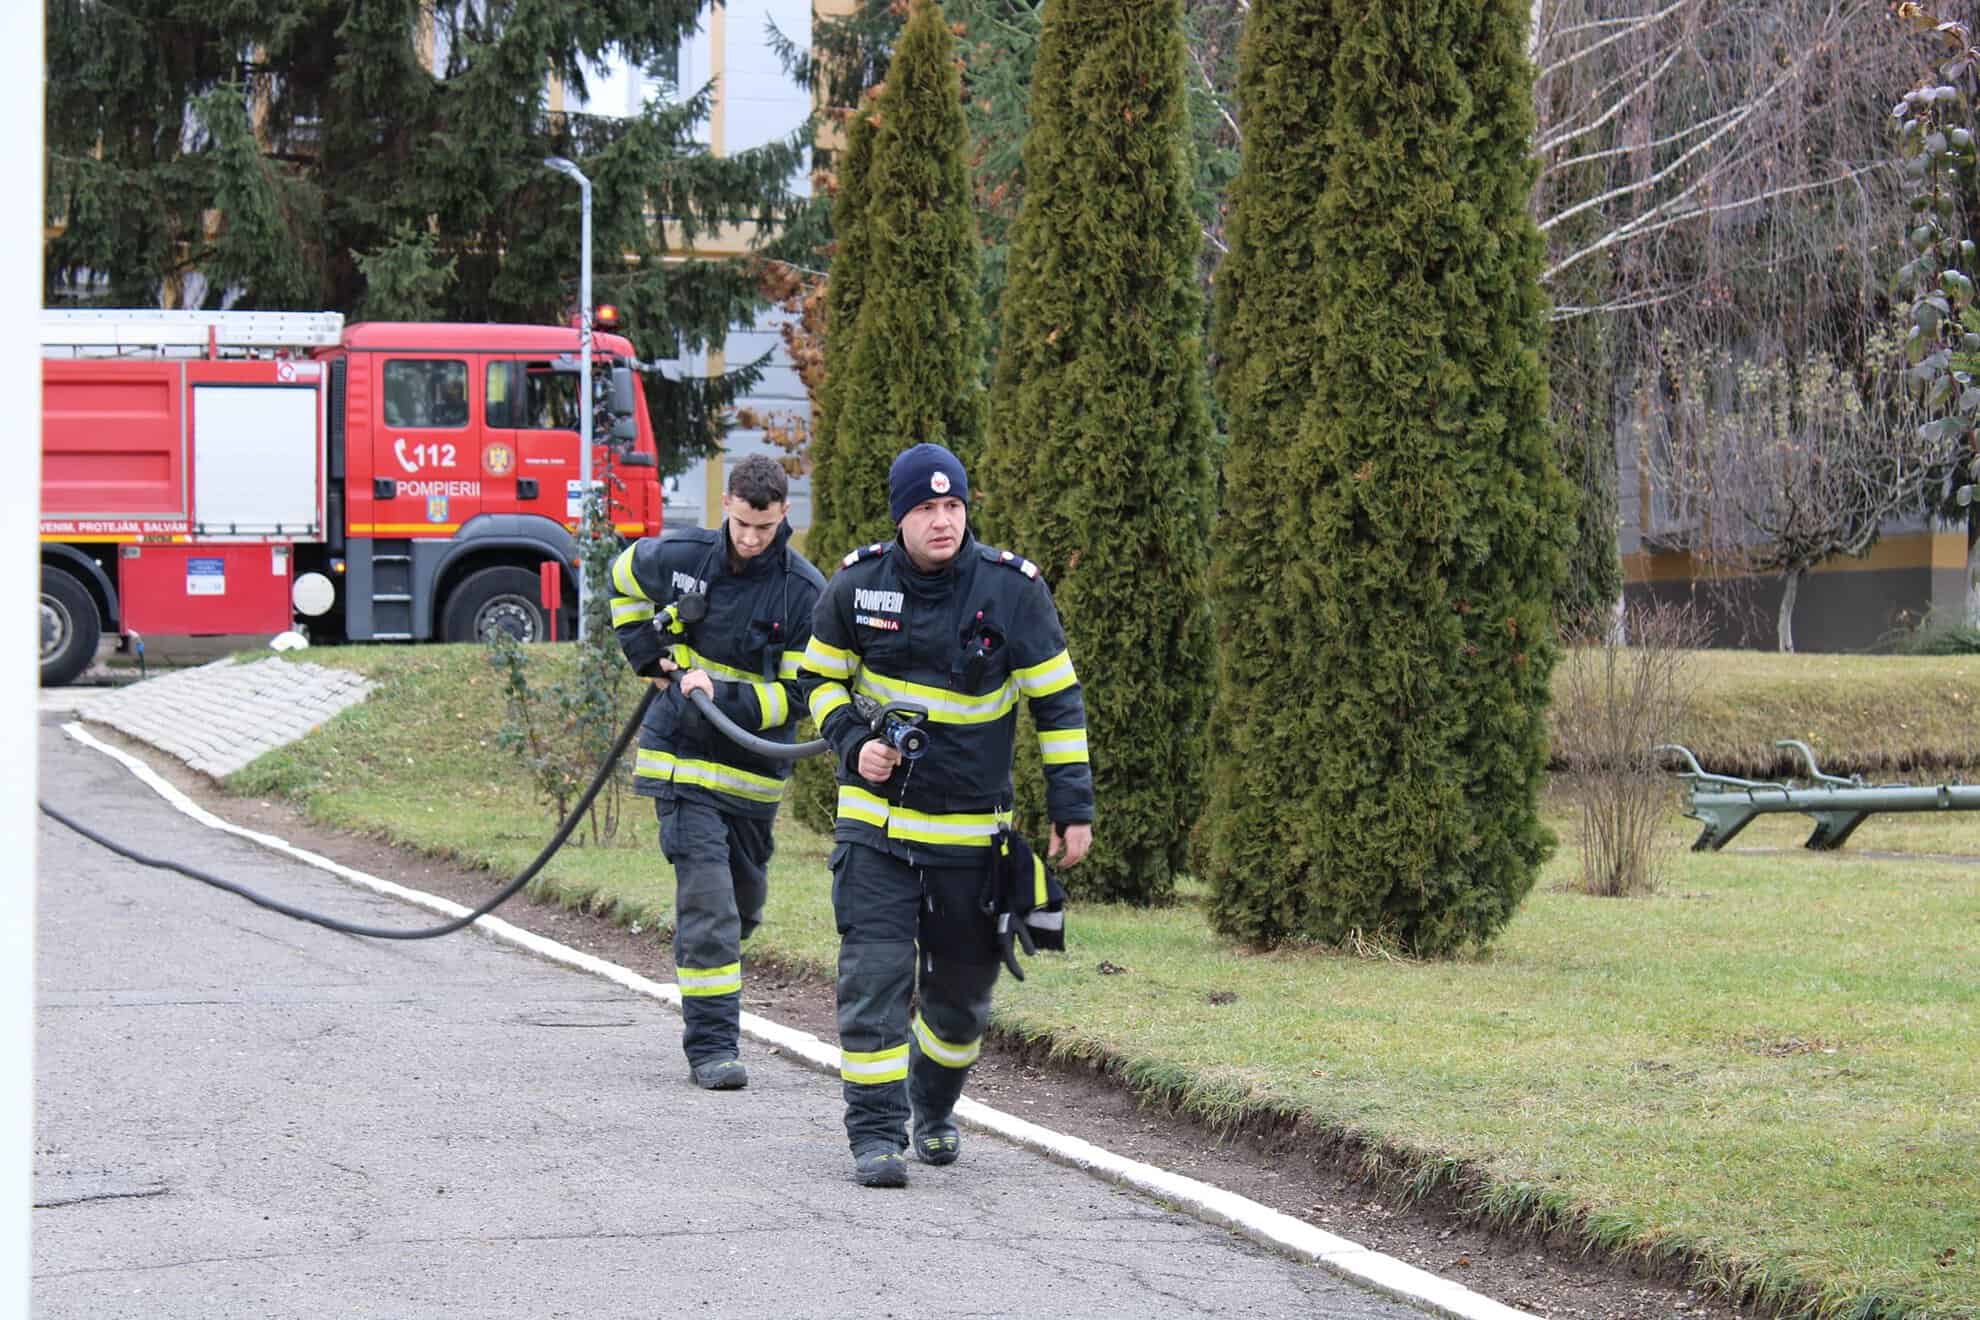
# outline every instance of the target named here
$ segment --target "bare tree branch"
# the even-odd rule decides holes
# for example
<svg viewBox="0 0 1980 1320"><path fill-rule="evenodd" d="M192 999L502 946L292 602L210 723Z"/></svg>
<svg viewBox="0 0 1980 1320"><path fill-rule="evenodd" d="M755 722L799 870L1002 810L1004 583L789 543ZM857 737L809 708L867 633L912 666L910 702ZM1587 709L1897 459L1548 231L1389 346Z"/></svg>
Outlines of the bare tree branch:
<svg viewBox="0 0 1980 1320"><path fill-rule="evenodd" d="M1543 79L1580 61L1594 56L1611 45L1626 39L1630 35L1650 29L1667 17L1677 13L1689 6L1696 4L1697 0L1678 0L1661 10L1634 20L1624 29L1558 60L1536 70L1536 80ZM1553 35L1564 36L1593 25L1582 25ZM1605 20L1610 23L1623 20Z"/></svg>
<svg viewBox="0 0 1980 1320"><path fill-rule="evenodd" d="M1865 175L1894 168L1887 163L1877 163L1852 170L1838 176L1782 186L1730 202L1693 207L1668 215L1663 214L1665 208L1696 191L1695 185L1649 212L1634 218L1576 252L1556 262L1543 271L1542 282L1547 282L1586 258L1621 243L1710 215L1730 213L1790 195L1834 186Z"/></svg>

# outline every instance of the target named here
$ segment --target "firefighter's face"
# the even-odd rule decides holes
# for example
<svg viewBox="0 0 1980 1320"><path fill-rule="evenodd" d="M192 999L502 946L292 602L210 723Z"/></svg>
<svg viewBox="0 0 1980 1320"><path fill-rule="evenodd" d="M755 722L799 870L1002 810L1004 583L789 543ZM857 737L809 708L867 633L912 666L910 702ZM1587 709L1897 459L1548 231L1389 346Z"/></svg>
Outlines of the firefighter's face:
<svg viewBox="0 0 1980 1320"><path fill-rule="evenodd" d="M757 509L747 501L733 495L724 495L723 504L731 546L739 559L748 560L761 553L771 545L785 516L788 502L776 502L764 509Z"/></svg>
<svg viewBox="0 0 1980 1320"><path fill-rule="evenodd" d="M967 513L964 501L954 496L945 496L922 502L909 510L899 525L903 544L917 565L925 569L938 567L950 561L958 550L966 527Z"/></svg>

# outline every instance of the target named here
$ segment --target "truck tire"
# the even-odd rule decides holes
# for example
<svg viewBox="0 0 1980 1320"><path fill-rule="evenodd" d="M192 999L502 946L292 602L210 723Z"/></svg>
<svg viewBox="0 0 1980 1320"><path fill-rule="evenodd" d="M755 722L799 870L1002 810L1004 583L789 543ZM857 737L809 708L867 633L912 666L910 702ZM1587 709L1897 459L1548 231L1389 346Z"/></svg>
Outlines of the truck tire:
<svg viewBox="0 0 1980 1320"><path fill-rule="evenodd" d="M501 566L483 569L468 576L453 591L444 608L442 636L446 642L486 642L494 630L499 627L523 643L544 642L550 637L547 615L539 600L539 574L519 567Z"/></svg>
<svg viewBox="0 0 1980 1320"><path fill-rule="evenodd" d="M95 600L79 580L60 568L43 565L40 594L40 685L52 687L70 683L93 663L101 635L102 624Z"/></svg>

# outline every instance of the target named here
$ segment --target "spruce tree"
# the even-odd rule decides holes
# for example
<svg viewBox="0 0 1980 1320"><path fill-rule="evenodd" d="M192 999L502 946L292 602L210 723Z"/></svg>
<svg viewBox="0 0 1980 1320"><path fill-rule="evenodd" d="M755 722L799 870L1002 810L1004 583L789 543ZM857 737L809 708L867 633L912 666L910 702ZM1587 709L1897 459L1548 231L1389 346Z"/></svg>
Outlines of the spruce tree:
<svg viewBox="0 0 1980 1320"><path fill-rule="evenodd" d="M807 542L821 559L893 535L887 495L888 468L899 451L921 440L945 444L972 470L980 447L982 426L981 358L983 335L977 292L977 237L963 158L965 134L954 39L937 0L916 0L871 114L872 143L840 241L851 238L855 263L851 341L834 344L827 383L830 437L820 463L825 503ZM828 335L836 338L846 332L835 303Z"/></svg>
<svg viewBox="0 0 1980 1320"><path fill-rule="evenodd" d="M1048 0L1039 43L1023 162L1025 192L1013 235L1000 355L993 390L993 436L981 478L990 535L1039 563L1057 599L1084 687L1098 814L1093 853L1068 879L1087 895L1145 903L1166 899L1185 863L1186 837L1198 803L1200 747L1211 651L1204 582L1214 485L1212 439L1204 396L1198 226L1192 214L1182 1ZM1026 827L1043 832L1034 773L1019 776Z"/></svg>
<svg viewBox="0 0 1980 1320"><path fill-rule="evenodd" d="M1234 420L1246 416L1217 573L1225 643L1207 842L1214 920L1226 933L1261 942L1296 936L1335 943L1356 936L1432 956L1489 940L1511 917L1553 841L1540 822L1537 799L1546 751L1543 715L1556 650L1551 605L1572 533L1573 494L1560 476L1547 423L1540 240L1529 215L1531 75L1522 45L1525 7L1510 0L1402 0L1385 8L1327 6L1329 27L1297 66L1267 64L1271 30L1328 23L1312 0L1259 0L1246 38L1245 109L1253 124L1282 117L1284 138L1246 128L1242 225L1251 243L1272 226L1300 224L1313 235L1317 357L1296 429L1231 379ZM1323 137L1319 198L1304 216L1270 212L1253 181L1295 160L1288 146ZM1284 115L1266 108L1274 96L1316 87L1319 113ZM1268 275L1235 290L1233 317L1245 320ZM1246 615L1276 579L1282 605ZM1293 531L1264 536L1261 521L1291 523ZM1267 351L1258 321L1248 351Z"/></svg>
<svg viewBox="0 0 1980 1320"><path fill-rule="evenodd" d="M797 140L714 158L697 139L711 103L704 89L626 119L549 111L546 72L580 95L588 69L615 55L642 64L664 57L697 22L706 0L603 0L493 5L474 0L272 0L253 6L146 0L111 5L49 0L46 130L49 218L61 228L46 250L46 294L134 307L198 296L209 306L337 310L351 316L431 315L456 320L564 321L575 308L579 192L540 163L552 154L573 158L594 182L595 296L618 303L642 355L661 359L708 346L760 303L741 263L667 261L656 213L690 246L716 226L745 220L774 225L796 204L789 187L803 155ZM761 372L753 363L712 381L650 378L647 392L666 461L677 467L720 446L723 408Z"/></svg>

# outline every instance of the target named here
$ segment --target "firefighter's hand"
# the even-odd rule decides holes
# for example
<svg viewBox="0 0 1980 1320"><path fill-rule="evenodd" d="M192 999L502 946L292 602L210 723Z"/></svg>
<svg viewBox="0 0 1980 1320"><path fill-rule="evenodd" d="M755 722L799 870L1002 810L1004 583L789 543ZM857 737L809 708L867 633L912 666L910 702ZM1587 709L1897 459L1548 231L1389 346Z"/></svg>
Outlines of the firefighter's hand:
<svg viewBox="0 0 1980 1320"><path fill-rule="evenodd" d="M1089 851L1092 840L1092 826L1086 823L1062 825L1054 824L1047 861L1055 865L1069 867L1079 863Z"/></svg>
<svg viewBox="0 0 1980 1320"><path fill-rule="evenodd" d="M862 744L858 753L857 769L862 778L876 785L883 785L901 763L902 757L897 749L882 739L874 738Z"/></svg>
<svg viewBox="0 0 1980 1320"><path fill-rule="evenodd" d="M650 678L649 682L661 693L668 691L679 674L679 667L670 659L663 657L657 662L662 674Z"/></svg>
<svg viewBox="0 0 1980 1320"><path fill-rule="evenodd" d="M683 699L698 691L706 693L712 701L715 695L711 677L704 670L697 668L689 671L678 680Z"/></svg>

